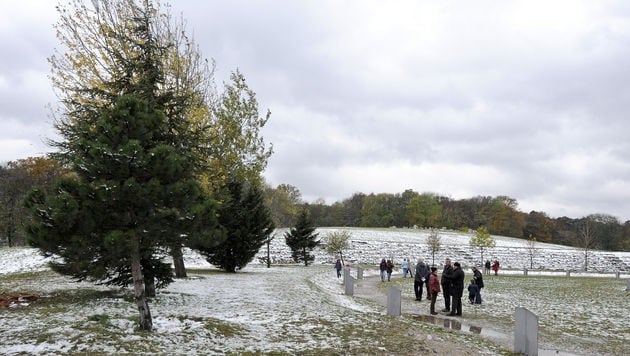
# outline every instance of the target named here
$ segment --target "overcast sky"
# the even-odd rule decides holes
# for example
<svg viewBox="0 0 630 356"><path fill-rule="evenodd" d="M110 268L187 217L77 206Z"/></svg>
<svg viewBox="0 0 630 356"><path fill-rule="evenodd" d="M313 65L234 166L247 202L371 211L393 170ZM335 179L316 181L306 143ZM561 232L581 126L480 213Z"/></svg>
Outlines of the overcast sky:
<svg viewBox="0 0 630 356"><path fill-rule="evenodd" d="M431 192L459 199L483 195L506 195L518 200L520 211L543 211L552 217L566 216L576 218L595 213L611 214L623 221L630 220L630 1L567 1L331 1L233 1L172 0L174 12L182 13L204 56L217 61L216 82L227 81L230 72L238 67L257 96L262 114L267 108L273 113L262 134L275 148L264 176L272 186L285 183L298 187L307 202L322 197L329 204L349 197L356 192L371 193ZM58 45L52 25L56 21L55 0L4 2L0 17L0 162L40 155L50 150L42 140L55 136L47 106L56 104L48 76L50 69L47 59Z"/></svg>

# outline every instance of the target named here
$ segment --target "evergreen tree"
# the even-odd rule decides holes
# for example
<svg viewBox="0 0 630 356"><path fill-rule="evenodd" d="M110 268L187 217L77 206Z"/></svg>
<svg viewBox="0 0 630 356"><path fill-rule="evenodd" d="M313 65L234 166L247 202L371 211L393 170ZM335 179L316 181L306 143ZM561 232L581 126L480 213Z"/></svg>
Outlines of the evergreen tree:
<svg viewBox="0 0 630 356"><path fill-rule="evenodd" d="M274 227L269 210L264 204L262 191L255 185L247 185L237 181L231 181L227 186L228 196L224 198L219 213L219 223L226 238L223 242L215 246L192 246L206 257L206 261L228 272L234 272L245 267L254 257L265 243L270 240L270 236L273 232Z"/></svg>
<svg viewBox="0 0 630 356"><path fill-rule="evenodd" d="M169 6L162 6L159 0L68 0L58 5L59 21L55 26L61 47L49 60L52 67L52 80L60 100L60 110L55 124L60 131L65 131L69 146L62 142L55 143L62 153L58 157L64 162L64 152L71 154L73 137L67 135L76 121L95 121L101 111L112 107L121 94L134 93L157 104L167 118L164 133L170 135L169 140L174 149L188 152L188 159L192 161L191 169L197 177L208 168L207 158L213 143L208 141L210 137L211 108L216 96L213 80L213 66L202 56L192 37L186 32L184 19L171 17ZM181 251L187 237L175 232L170 247L177 277L185 277L185 268ZM158 83L142 89L143 84Z"/></svg>
<svg viewBox="0 0 630 356"><path fill-rule="evenodd" d="M54 157L74 170L75 178L64 181L54 195L33 192L28 202L35 216L31 230L32 242L46 254L57 254L62 259L55 269L81 279L94 279L105 283L125 285L133 284L142 329L149 330L153 328L144 290L169 283L172 279L171 269L161 262L166 253L178 250L192 238L210 245L216 224L214 200L201 190L195 178L205 166L208 149L208 126L202 122L209 111L207 107L210 76L193 44L180 26L171 27L171 16L160 11L160 4L149 0L97 0L87 4L79 0L72 0L57 7L61 19L56 27L59 40L67 52L51 57L53 84L58 91L61 107L55 126L63 139L52 144L59 150Z"/></svg>
<svg viewBox="0 0 630 356"><path fill-rule="evenodd" d="M304 262L305 266L314 260L315 256L311 254L312 250L320 244L320 240L316 240L319 234L315 233L316 228L312 224L310 217L307 210L302 210L298 216L295 227L291 228L285 235L285 239L286 243L290 248L292 252L292 257L295 262Z"/></svg>
<svg viewBox="0 0 630 356"><path fill-rule="evenodd" d="M145 282L152 285L155 278L158 287L172 282L171 266L162 262L172 241L174 228L178 231L177 236L198 236L210 234L216 225L214 200L206 196L190 173L190 161L185 153L174 149L165 131L166 119L165 115L134 95L124 95L111 110L106 110L96 122L77 121L73 128L74 140L66 143L73 148L73 154L68 154L75 176L63 180L51 196L36 190L28 196L27 203L35 218L29 229L31 243L45 254L61 257L51 265L55 271L70 275L79 280L94 280L108 284L128 285L132 282L140 316L140 327L151 331L152 323L145 292Z"/></svg>

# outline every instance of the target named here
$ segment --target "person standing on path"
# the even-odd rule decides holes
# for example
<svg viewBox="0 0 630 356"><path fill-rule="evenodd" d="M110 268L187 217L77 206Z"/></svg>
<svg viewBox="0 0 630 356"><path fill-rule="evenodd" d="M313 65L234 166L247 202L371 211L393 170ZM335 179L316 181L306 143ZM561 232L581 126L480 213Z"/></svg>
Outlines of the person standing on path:
<svg viewBox="0 0 630 356"><path fill-rule="evenodd" d="M490 260L486 260L484 267L484 274L490 274L491 264Z"/></svg>
<svg viewBox="0 0 630 356"><path fill-rule="evenodd" d="M409 263L406 258L404 258L402 264L401 262L401 266L403 273L403 278L406 278L409 268Z"/></svg>
<svg viewBox="0 0 630 356"><path fill-rule="evenodd" d="M428 282L429 287L431 300L430 309L430 315L435 315L439 314L435 311L435 305L438 295L440 291L440 282L437 275L437 267L431 267L431 272L429 276L429 284Z"/></svg>
<svg viewBox="0 0 630 356"><path fill-rule="evenodd" d="M387 274L387 280L389 281L391 280L391 276L393 272L394 266L394 265L391 259L389 259L388 261L387 259L387 264L386 268Z"/></svg>
<svg viewBox="0 0 630 356"><path fill-rule="evenodd" d="M385 259L383 258L380 263L379 267L380 269L380 273L381 281L384 282L387 271L387 263Z"/></svg>
<svg viewBox="0 0 630 356"><path fill-rule="evenodd" d="M445 308L441 312L449 312L451 309L451 281L453 273L453 268L451 265L451 261L449 257L445 259L444 267L442 272L441 281L442 290L444 298Z"/></svg>
<svg viewBox="0 0 630 356"><path fill-rule="evenodd" d="M464 289L464 284L465 274L461 268L460 262L455 262L453 265L453 271L451 279L452 285L451 293L452 295L451 311L450 316L462 316L462 297Z"/></svg>
<svg viewBox="0 0 630 356"><path fill-rule="evenodd" d="M422 259L418 259L417 264L415 269L414 290L417 302L422 300L424 284L427 283L427 278L430 272L428 266L424 263Z"/></svg>
<svg viewBox="0 0 630 356"><path fill-rule="evenodd" d="M342 264L340 258L337 258L337 260L335 264L335 268L337 272L337 277L340 278L341 276Z"/></svg>

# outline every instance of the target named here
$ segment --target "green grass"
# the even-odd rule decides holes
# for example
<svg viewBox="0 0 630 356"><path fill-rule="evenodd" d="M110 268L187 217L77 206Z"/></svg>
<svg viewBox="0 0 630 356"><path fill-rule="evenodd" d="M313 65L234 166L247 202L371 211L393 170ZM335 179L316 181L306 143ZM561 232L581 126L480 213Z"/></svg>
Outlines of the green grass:
<svg viewBox="0 0 630 356"><path fill-rule="evenodd" d="M539 341L541 345L552 344L570 350L608 354L622 354L627 351L627 341L630 337L630 292L625 291L627 283L625 279L591 277L501 275L497 276L489 275L484 278L485 287L482 291L483 304L479 305L468 304L466 290L463 297L463 312L467 322L496 330L513 332L515 307L525 307L539 317ZM396 278L390 282L379 284L380 288L384 294L388 285L393 285L401 289L403 298L410 300L414 298L412 279ZM443 298L441 293L437 305L443 307Z"/></svg>

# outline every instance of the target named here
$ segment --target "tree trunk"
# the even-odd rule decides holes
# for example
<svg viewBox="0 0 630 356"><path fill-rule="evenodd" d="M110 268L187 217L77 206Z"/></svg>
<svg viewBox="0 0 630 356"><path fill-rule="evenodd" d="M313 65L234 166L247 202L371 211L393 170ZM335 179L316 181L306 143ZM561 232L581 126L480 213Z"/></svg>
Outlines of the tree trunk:
<svg viewBox="0 0 630 356"><path fill-rule="evenodd" d="M145 293L146 297L151 298L156 296L155 278L151 275L150 277L145 274L144 278L145 282Z"/></svg>
<svg viewBox="0 0 630 356"><path fill-rule="evenodd" d="M588 249L586 248L584 252L584 271L588 271Z"/></svg>
<svg viewBox="0 0 630 356"><path fill-rule="evenodd" d="M187 276L181 246L177 245L171 247L171 255L172 255L175 272L175 278L186 278Z"/></svg>
<svg viewBox="0 0 630 356"><path fill-rule="evenodd" d="M135 299L138 308L140 319L140 330L152 331L152 319L146 297L140 259L140 244L138 236L133 236L133 246L131 254L131 268Z"/></svg>
<svg viewBox="0 0 630 356"><path fill-rule="evenodd" d="M267 241L267 268L270 268L271 264L270 259L270 244L271 240L269 238Z"/></svg>

